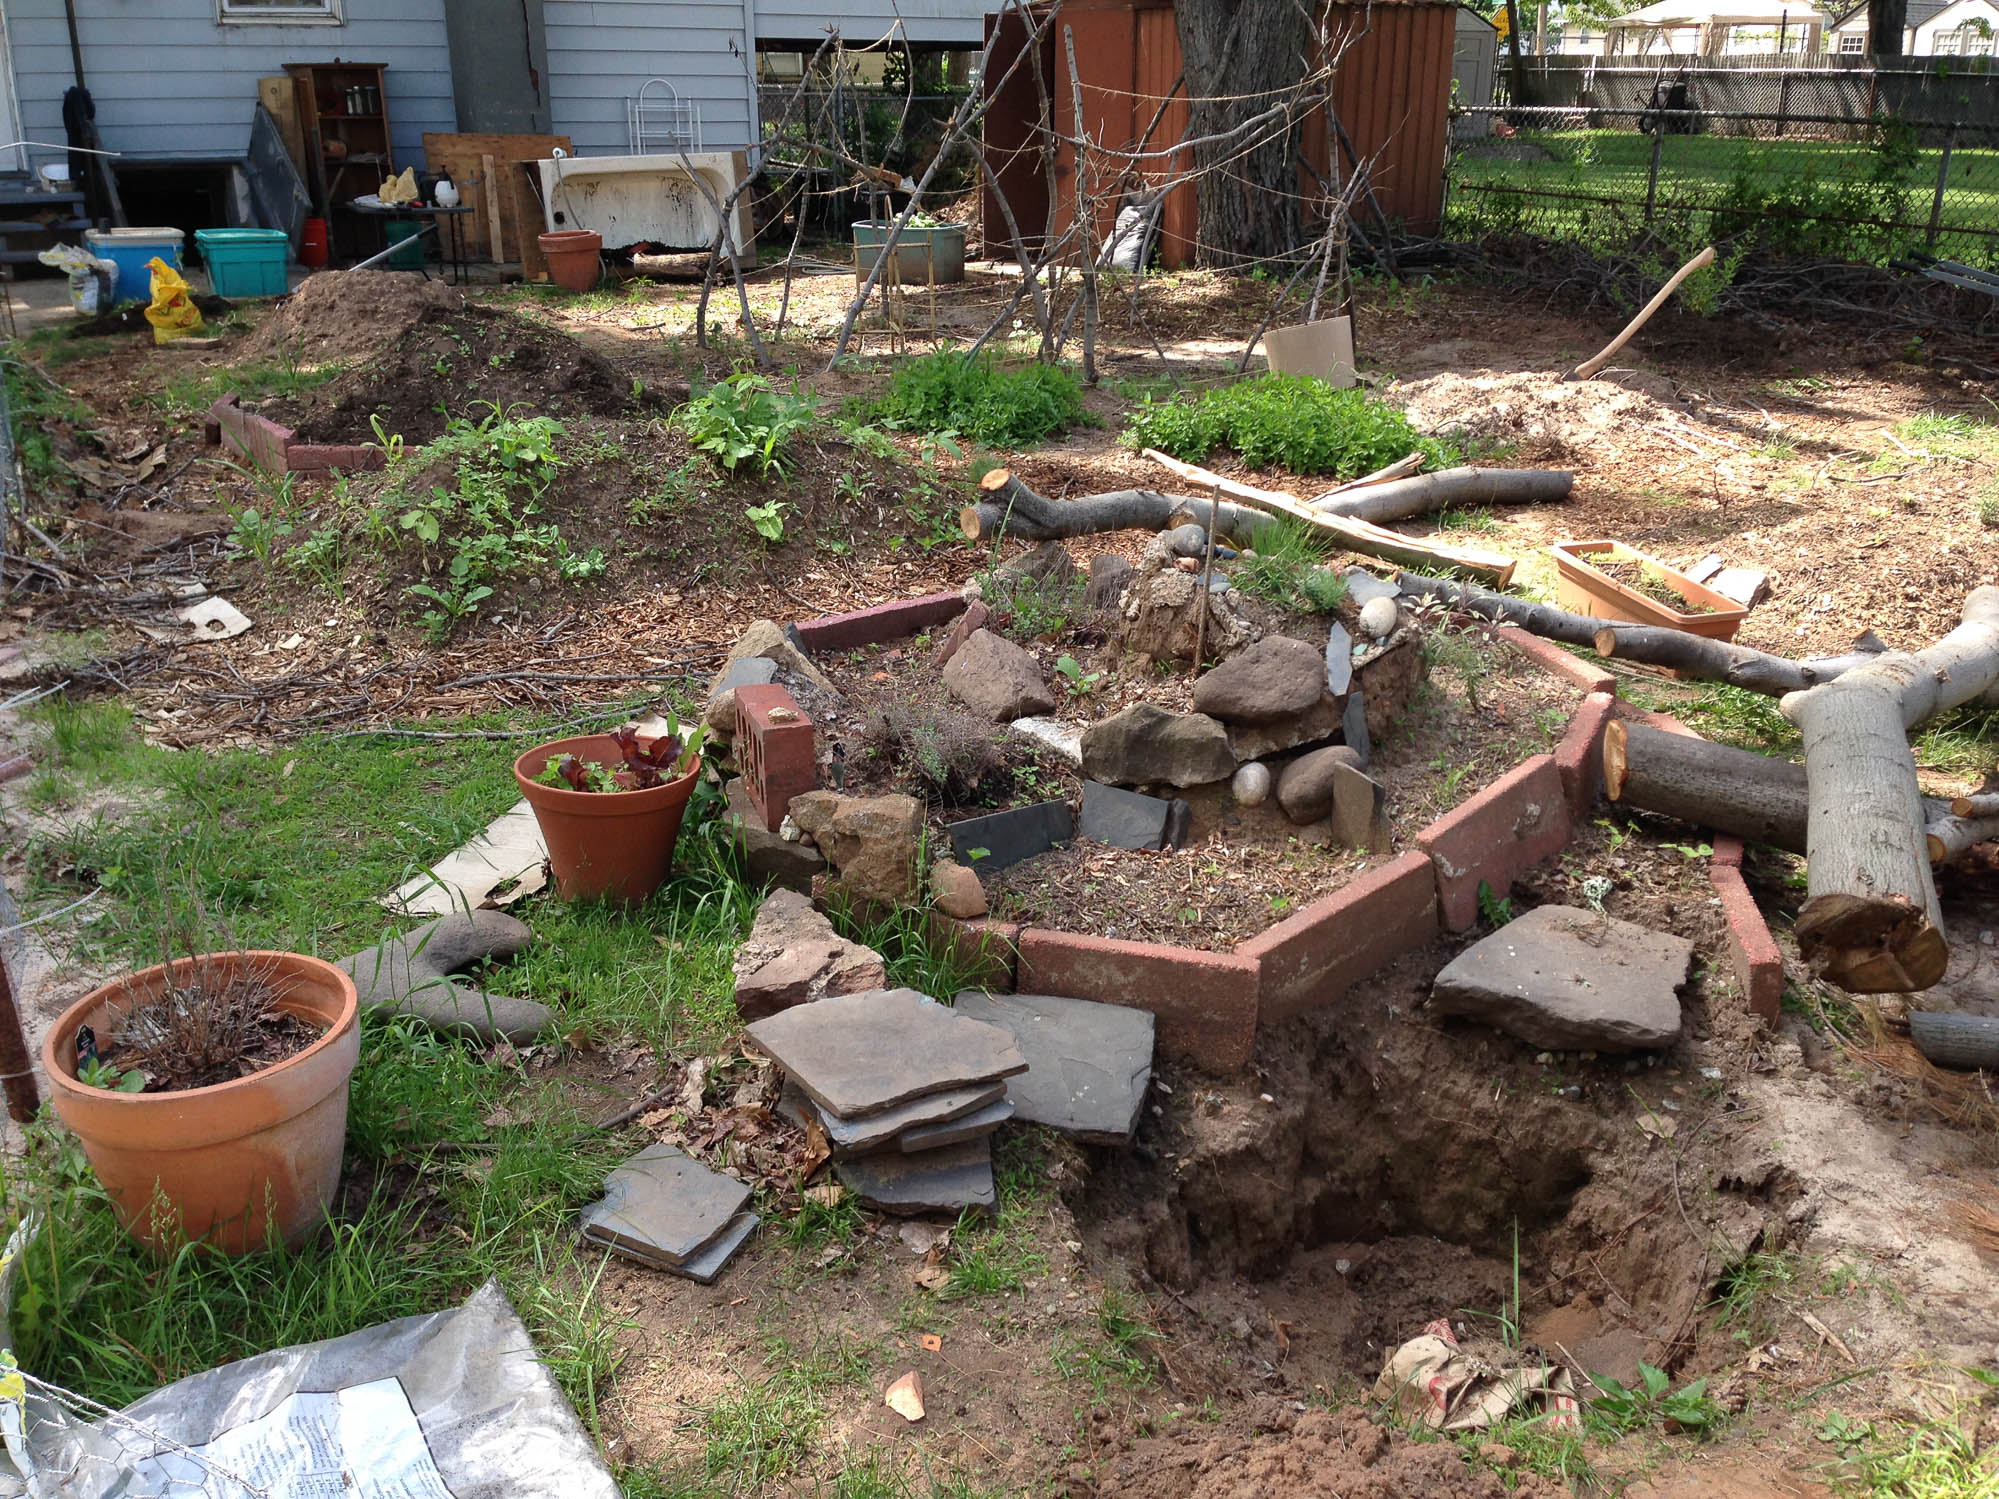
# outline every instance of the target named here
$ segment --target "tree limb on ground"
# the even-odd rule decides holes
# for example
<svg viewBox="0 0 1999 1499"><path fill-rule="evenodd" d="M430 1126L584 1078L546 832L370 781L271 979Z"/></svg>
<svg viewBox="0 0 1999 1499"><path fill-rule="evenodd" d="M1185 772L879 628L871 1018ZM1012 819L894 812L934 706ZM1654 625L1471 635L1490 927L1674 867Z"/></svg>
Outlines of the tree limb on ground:
<svg viewBox="0 0 1999 1499"><path fill-rule="evenodd" d="M1245 545L1275 522L1265 513L1231 504L1149 490L1124 490L1054 501L1039 495L1005 470L993 470L980 483L989 497L960 511L959 528L968 541L981 542L1003 535L1038 542L1124 529L1161 531L1191 517L1206 528L1212 508L1215 531Z"/></svg>
<svg viewBox="0 0 1999 1499"><path fill-rule="evenodd" d="M1309 502L1318 513L1384 523L1463 505L1547 503L1567 500L1573 488L1573 473L1555 470L1512 470L1461 467L1377 483L1355 490L1338 489Z"/></svg>
<svg viewBox="0 0 1999 1499"><path fill-rule="evenodd" d="M1926 813L1906 735L1931 716L1979 697L1999 682L1999 586L1975 588L1964 604L1962 623L1936 644L1916 653L1887 653L1829 683L1783 697L1779 708L1802 732L1809 793L1807 900L1795 925L1801 951L1832 982L1855 992L1915 991L1931 987L1944 975L1948 954L1928 853Z"/></svg>

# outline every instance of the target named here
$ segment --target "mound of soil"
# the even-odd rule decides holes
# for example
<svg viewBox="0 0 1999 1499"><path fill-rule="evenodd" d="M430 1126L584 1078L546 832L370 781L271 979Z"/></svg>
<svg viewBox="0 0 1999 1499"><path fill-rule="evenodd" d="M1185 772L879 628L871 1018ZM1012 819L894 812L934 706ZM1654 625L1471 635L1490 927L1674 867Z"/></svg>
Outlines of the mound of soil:
<svg viewBox="0 0 1999 1499"><path fill-rule="evenodd" d="M281 359L309 367L348 363L375 355L433 309L457 311L469 305L462 290L406 273L378 271L324 271L305 279L247 339L239 357L246 361Z"/></svg>
<svg viewBox="0 0 1999 1499"><path fill-rule="evenodd" d="M293 429L306 441L340 443L372 440L375 417L384 430L416 445L440 436L450 416L483 415L488 402L506 412L523 406L533 414L563 417L629 415L647 401L608 361L570 337L509 312L473 304L460 307L428 306L376 357L309 392L264 405L263 414Z"/></svg>
<svg viewBox="0 0 1999 1499"><path fill-rule="evenodd" d="M1510 1488L1495 1471L1468 1466L1455 1442L1413 1442L1390 1434L1356 1410L1299 1412L1290 1403L1265 1398L1218 1426L1190 1422L1165 1434L1140 1441L1114 1462L1097 1489L1099 1499L1255 1499L1281 1495L1293 1499L1502 1499L1508 1495L1553 1499L1567 1492L1559 1485L1535 1475L1520 1475Z"/></svg>
<svg viewBox="0 0 1999 1499"><path fill-rule="evenodd" d="M1563 384L1558 376L1542 372L1461 374L1448 372L1396 387L1390 398L1405 407L1412 423L1426 434L1459 434L1516 448L1525 459L1550 459L1615 449L1613 439L1637 427L1658 425L1668 408L1650 394L1597 379Z"/></svg>

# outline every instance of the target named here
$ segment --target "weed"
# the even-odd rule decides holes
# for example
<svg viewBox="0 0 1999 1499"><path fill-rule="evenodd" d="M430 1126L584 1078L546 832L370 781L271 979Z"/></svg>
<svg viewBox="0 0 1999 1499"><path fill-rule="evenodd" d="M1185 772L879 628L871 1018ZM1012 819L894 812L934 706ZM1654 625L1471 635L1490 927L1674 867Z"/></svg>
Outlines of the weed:
<svg viewBox="0 0 1999 1499"><path fill-rule="evenodd" d="M1823 1470L1839 1493L1878 1499L1999 1499L1999 1474L1986 1454L1981 1457L1974 1439L1953 1419L1918 1425L1897 1423L1882 1427L1832 1411L1824 1417L1815 1435L1836 1448L1839 1456Z"/></svg>
<svg viewBox="0 0 1999 1499"><path fill-rule="evenodd" d="M1628 1432L1662 1422L1671 1430L1690 1432L1700 1437L1709 1434L1725 1420L1725 1413L1707 1393L1707 1380L1703 1377L1674 1390L1664 1371L1640 1361L1640 1386L1630 1389L1607 1375L1590 1375L1599 1392L1591 1407L1592 1416L1616 1432Z"/></svg>
<svg viewBox="0 0 1999 1499"><path fill-rule="evenodd" d="M747 371L740 371L716 383L684 405L678 415L697 449L706 453L733 475L741 465L760 477L785 470L792 438L810 425L818 403L809 397L777 390L766 377Z"/></svg>
<svg viewBox="0 0 1999 1499"><path fill-rule="evenodd" d="M755 531L766 543L775 545L782 539L785 527L783 516L788 507L782 500L772 499L759 505L746 507L743 513Z"/></svg>
<svg viewBox="0 0 1999 1499"><path fill-rule="evenodd" d="M901 364L896 370L885 393L856 411L893 429L961 435L998 447L1025 447L1066 431L1083 420L1081 385L1066 367L1035 363L1016 370L1002 369L990 355L978 358L944 350Z"/></svg>
<svg viewBox="0 0 1999 1499"><path fill-rule="evenodd" d="M1468 509L1447 508L1435 517L1435 526L1439 531L1456 532L1494 533L1502 529L1501 523L1489 509L1480 507Z"/></svg>
<svg viewBox="0 0 1999 1499"><path fill-rule="evenodd" d="M1999 485L1987 485L1981 492L1977 504L1977 515L1981 525L1990 528L1999 528Z"/></svg>
<svg viewBox="0 0 1999 1499"><path fill-rule="evenodd" d="M289 521L266 515L255 509L245 509L235 513L229 540L239 551L256 559L260 565L269 566L276 543L290 534L293 528Z"/></svg>
<svg viewBox="0 0 1999 1499"><path fill-rule="evenodd" d="M1004 633L1023 642L1060 634L1082 603L1083 586L1076 578L1054 575L1039 577L996 567L975 575L983 597Z"/></svg>
<svg viewBox="0 0 1999 1499"><path fill-rule="evenodd" d="M1073 655L1063 654L1054 662L1054 670L1061 679L1070 698L1085 696L1092 692L1103 675L1103 671L1087 672Z"/></svg>
<svg viewBox="0 0 1999 1499"><path fill-rule="evenodd" d="M1497 896L1488 881L1481 881L1476 894L1478 912L1482 923L1495 930L1511 921L1515 914L1510 896Z"/></svg>
<svg viewBox="0 0 1999 1499"><path fill-rule="evenodd" d="M1313 529L1300 522L1281 520L1260 531L1253 555L1239 562L1232 577L1233 585L1249 595L1300 612L1331 612L1343 602L1348 591L1344 577L1324 566L1325 543Z"/></svg>
<svg viewBox="0 0 1999 1499"><path fill-rule="evenodd" d="M986 946L1004 941L988 934L975 949L938 931L924 909L899 906L891 910L870 909L865 914L844 902L834 901L826 912L841 935L881 953L891 985L913 988L926 995L953 995L965 989L983 986L988 979L994 955ZM919 868L925 863L920 852Z"/></svg>
<svg viewBox="0 0 1999 1499"><path fill-rule="evenodd" d="M1282 467L1294 473L1356 477L1418 450L1435 466L1447 466L1456 456L1445 444L1417 433L1401 411L1380 401L1363 388L1337 389L1316 378L1296 375L1265 375L1207 392L1197 397L1177 396L1164 403L1144 402L1132 415L1124 438L1129 447L1157 447L1176 457L1198 462L1219 448L1233 449L1250 467Z"/></svg>
<svg viewBox="0 0 1999 1499"><path fill-rule="evenodd" d="M1768 1341L1776 1332L1770 1304L1780 1301L1798 1283L1804 1266L1796 1252L1755 1251L1724 1270L1719 1282L1720 1293L1713 1305L1718 1313L1717 1326L1730 1329L1737 1342L1753 1346Z"/></svg>

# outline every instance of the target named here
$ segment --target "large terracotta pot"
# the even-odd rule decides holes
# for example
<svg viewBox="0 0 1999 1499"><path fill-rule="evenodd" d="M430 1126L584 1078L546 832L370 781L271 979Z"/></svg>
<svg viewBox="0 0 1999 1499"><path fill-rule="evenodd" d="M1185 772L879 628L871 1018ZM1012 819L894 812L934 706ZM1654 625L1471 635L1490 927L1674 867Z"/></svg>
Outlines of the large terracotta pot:
<svg viewBox="0 0 1999 1499"><path fill-rule="evenodd" d="M614 768L624 764L618 742L609 735L589 735L549 742L519 757L514 767L517 783L534 810L548 850L558 892L565 899L587 898L639 903L649 897L666 878L686 807L700 771L698 762L686 775L657 787L612 793L579 792L535 780L549 764L566 754Z"/></svg>
<svg viewBox="0 0 1999 1499"><path fill-rule="evenodd" d="M540 233L536 242L547 263L550 274L556 283L573 292L587 292L595 289L601 274L602 237L598 232L585 230L565 230Z"/></svg>
<svg viewBox="0 0 1999 1499"><path fill-rule="evenodd" d="M132 974L97 989L66 1010L43 1039L41 1060L58 1117L75 1133L128 1232L146 1245L169 1251L189 1239L235 1255L264 1248L274 1236L293 1247L319 1229L337 1188L342 1164L350 1079L359 1051L358 1002L352 978L328 962L296 953L253 951L187 958ZM75 1039L86 1023L101 1037L115 1036L117 1016L161 993L171 972L183 976L196 964L267 966L280 1007L326 1027L325 1034L304 1050L258 1073L221 1084L178 1092L131 1094L86 1086L76 1080Z"/></svg>

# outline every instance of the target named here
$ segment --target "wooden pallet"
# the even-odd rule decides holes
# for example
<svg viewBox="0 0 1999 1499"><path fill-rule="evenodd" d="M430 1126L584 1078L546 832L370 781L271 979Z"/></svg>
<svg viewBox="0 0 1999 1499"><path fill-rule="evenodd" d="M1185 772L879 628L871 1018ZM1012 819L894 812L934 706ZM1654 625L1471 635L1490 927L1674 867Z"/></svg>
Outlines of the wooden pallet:
<svg viewBox="0 0 1999 1499"><path fill-rule="evenodd" d="M547 272L535 238L546 228L533 162L548 158L555 149L574 152L567 135L463 133L424 133L424 155L432 173L446 172L458 186L462 200L476 208L464 221L467 257L500 262L519 261L526 279L536 280Z"/></svg>

